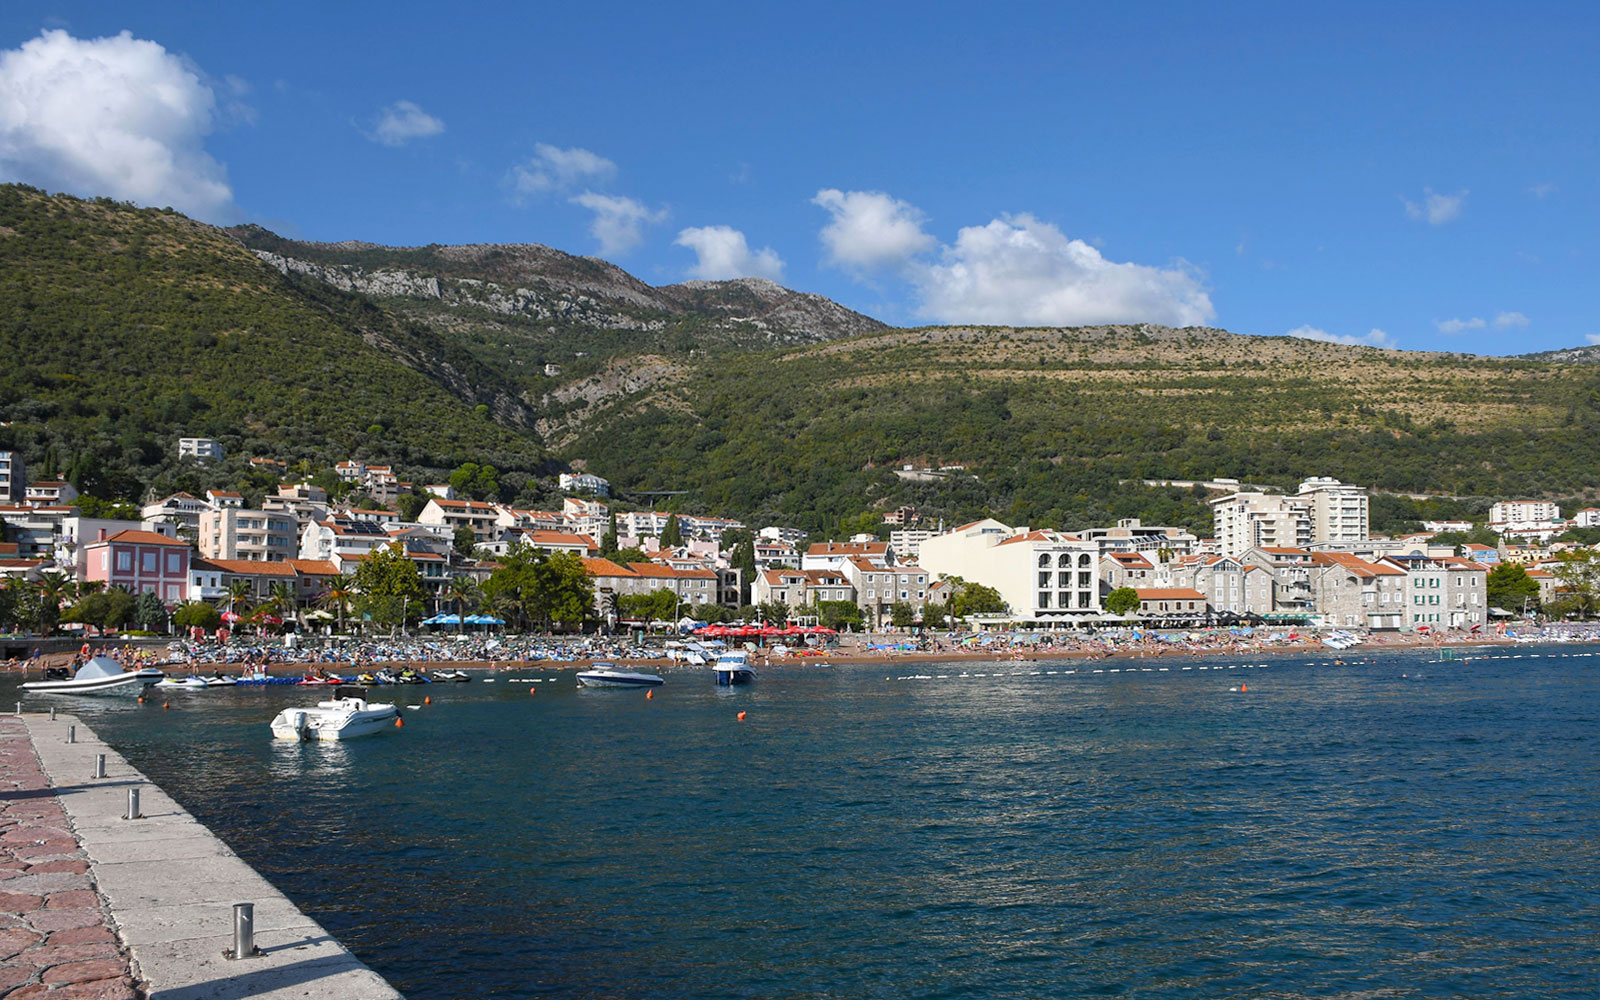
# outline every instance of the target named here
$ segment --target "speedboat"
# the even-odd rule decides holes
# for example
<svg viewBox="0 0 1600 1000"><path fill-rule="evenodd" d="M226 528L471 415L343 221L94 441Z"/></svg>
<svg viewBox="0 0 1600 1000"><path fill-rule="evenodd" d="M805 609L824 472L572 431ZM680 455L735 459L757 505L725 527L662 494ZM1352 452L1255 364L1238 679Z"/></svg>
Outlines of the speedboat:
<svg viewBox="0 0 1600 1000"><path fill-rule="evenodd" d="M463 670L454 669L450 670L436 671L432 676L432 680L439 682L469 682L472 678Z"/></svg>
<svg viewBox="0 0 1600 1000"><path fill-rule="evenodd" d="M598 688L635 688L660 686L664 680L658 675L616 669L614 664L606 663L595 663L591 670L581 671L576 675L580 686Z"/></svg>
<svg viewBox="0 0 1600 1000"><path fill-rule="evenodd" d="M207 687L215 687L236 686L239 682L237 679L219 674L208 678L202 678Z"/></svg>
<svg viewBox="0 0 1600 1000"><path fill-rule="evenodd" d="M393 725L400 713L394 704L366 702L366 688L350 686L336 687L332 700L319 702L315 708L286 708L271 721L272 734L278 739L306 741L315 740L325 741L344 740L379 732Z"/></svg>
<svg viewBox="0 0 1600 1000"><path fill-rule="evenodd" d="M746 683L754 678L754 672L749 663L749 653L738 650L729 650L719 655L713 666L717 686L727 686Z"/></svg>
<svg viewBox="0 0 1600 1000"><path fill-rule="evenodd" d="M65 670L47 671L45 680L23 683L22 688L27 691L39 693L81 694L114 693L135 693L162 680L165 675L161 670L151 667L127 672L117 661L105 656L94 656L68 678Z"/></svg>

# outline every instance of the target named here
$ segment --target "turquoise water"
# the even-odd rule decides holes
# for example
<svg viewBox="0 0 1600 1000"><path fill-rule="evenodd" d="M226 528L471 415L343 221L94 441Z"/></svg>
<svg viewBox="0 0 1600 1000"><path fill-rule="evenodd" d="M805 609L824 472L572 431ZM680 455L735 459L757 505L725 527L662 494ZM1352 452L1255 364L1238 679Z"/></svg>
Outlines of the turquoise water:
<svg viewBox="0 0 1600 1000"><path fill-rule="evenodd" d="M435 704L404 713L404 729L348 744L304 746L271 741L265 724L282 705L315 700L306 689L242 689L170 696L171 707L73 698L73 710L411 999L493 996L610 997L1594 997L1600 979L1600 660L1582 647L1546 647L1468 663L1428 663L1426 653L1369 655L1342 666L1275 657L1248 671L1218 659L988 664L913 664L767 669L749 689L716 689L708 672L673 672L657 692L574 690L570 673L520 671L550 681L381 689L396 702Z"/></svg>

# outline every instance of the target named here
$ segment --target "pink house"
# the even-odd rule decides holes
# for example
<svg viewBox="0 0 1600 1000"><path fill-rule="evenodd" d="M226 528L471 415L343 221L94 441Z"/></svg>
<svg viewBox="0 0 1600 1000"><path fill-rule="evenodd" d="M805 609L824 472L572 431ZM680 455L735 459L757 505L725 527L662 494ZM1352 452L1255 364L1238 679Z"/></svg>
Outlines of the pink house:
<svg viewBox="0 0 1600 1000"><path fill-rule="evenodd" d="M136 594L154 591L166 605L174 605L186 600L189 580L190 544L154 532L139 530L123 530L107 538L101 530L101 538L84 546L85 558L85 580L102 581L109 586L121 586Z"/></svg>

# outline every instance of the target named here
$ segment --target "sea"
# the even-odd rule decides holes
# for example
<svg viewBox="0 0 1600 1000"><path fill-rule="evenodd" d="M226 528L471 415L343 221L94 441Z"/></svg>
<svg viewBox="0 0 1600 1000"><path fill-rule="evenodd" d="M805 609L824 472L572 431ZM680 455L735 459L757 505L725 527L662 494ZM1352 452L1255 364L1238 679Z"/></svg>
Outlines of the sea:
<svg viewBox="0 0 1600 1000"><path fill-rule="evenodd" d="M1431 650L1019 662L812 664L764 669L750 686L719 690L707 670L672 669L656 691L577 689L571 671L517 667L465 683L374 689L403 707L403 727L345 744L275 742L266 724L281 707L315 702L318 689L271 686L134 698L57 698L409 998L1017 998L1106 996L1167 998L1594 997L1600 994L1600 655L1593 646L1553 645L1454 651L1447 661Z"/></svg>

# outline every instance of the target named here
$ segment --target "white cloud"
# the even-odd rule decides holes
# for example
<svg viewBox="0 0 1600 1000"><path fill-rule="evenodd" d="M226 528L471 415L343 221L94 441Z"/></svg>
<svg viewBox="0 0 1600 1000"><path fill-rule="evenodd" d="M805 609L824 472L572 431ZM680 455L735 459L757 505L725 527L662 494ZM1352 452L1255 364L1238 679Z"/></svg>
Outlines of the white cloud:
<svg viewBox="0 0 1600 1000"><path fill-rule="evenodd" d="M1530 194L1539 199L1543 199L1554 193L1558 190L1558 186L1552 182L1541 182L1531 186L1527 189Z"/></svg>
<svg viewBox="0 0 1600 1000"><path fill-rule="evenodd" d="M1497 329L1520 328L1527 327L1531 322L1529 318L1519 312L1501 312L1494 318L1494 325Z"/></svg>
<svg viewBox="0 0 1600 1000"><path fill-rule="evenodd" d="M61 30L48 30L16 49L0 52L0 178L91 196L106 196L153 206L170 206L209 221L233 221L234 208L225 168L204 151L202 138L212 130L217 98L193 67L155 42L136 39L127 30L114 37L78 39Z"/></svg>
<svg viewBox="0 0 1600 1000"><path fill-rule="evenodd" d="M1592 345L1600 345L1600 333L1591 333L1585 335L1587 342Z"/></svg>
<svg viewBox="0 0 1600 1000"><path fill-rule="evenodd" d="M1431 225L1443 225L1459 217L1463 209L1465 199L1469 192L1465 189L1454 195L1446 195L1437 193L1425 186L1423 202L1419 203L1402 197L1407 217L1414 220L1425 220Z"/></svg>
<svg viewBox="0 0 1600 1000"><path fill-rule="evenodd" d="M1397 349L1397 345L1391 336L1379 328L1374 328L1364 336L1330 334L1324 330L1307 325L1303 325L1287 332L1286 336L1338 344L1374 347L1388 349Z"/></svg>
<svg viewBox="0 0 1600 1000"><path fill-rule="evenodd" d="M400 100L382 110L373 131L368 137L377 142L390 147L402 146L414 139L428 137L442 133L445 129L444 121L426 112L412 101Z"/></svg>
<svg viewBox="0 0 1600 1000"><path fill-rule="evenodd" d="M589 230L599 243L601 253L608 256L626 253L642 243L644 226L664 222L668 214L664 209L654 210L631 198L598 194L590 190L568 200L590 210L595 214Z"/></svg>
<svg viewBox="0 0 1600 1000"><path fill-rule="evenodd" d="M869 272L902 267L917 255L933 248L937 241L920 227L926 218L920 210L883 192L844 191L823 188L811 201L830 212L831 219L820 234L828 263L848 270Z"/></svg>
<svg viewBox="0 0 1600 1000"><path fill-rule="evenodd" d="M1436 328L1445 334L1455 334L1470 329L1483 329L1486 325L1486 321L1480 317L1474 317L1467 319L1452 318L1444 321L1435 321Z"/></svg>
<svg viewBox="0 0 1600 1000"><path fill-rule="evenodd" d="M1202 325L1216 315L1200 279L1187 267L1160 268L1109 261L1085 241L1069 239L1055 227L1025 214L994 220L985 226L961 228L954 245L944 249L939 262L918 267L912 277L922 297L919 313L942 322L1064 326L1137 321L1180 326Z"/></svg>
<svg viewBox="0 0 1600 1000"><path fill-rule="evenodd" d="M740 231L727 226L686 227L678 235L674 245L687 247L697 253L697 264L689 271L692 277L710 280L720 280L744 277L761 277L780 280L784 263L776 252L768 246L754 252L749 248L745 235Z"/></svg>
<svg viewBox="0 0 1600 1000"><path fill-rule="evenodd" d="M1067 238L1057 227L1026 214L1000 217L983 226L961 228L953 245L943 246L921 228L927 217L918 208L885 193L824 189L812 200L832 216L820 234L827 263L863 274L890 270L914 285L919 301L917 313L940 322L1059 326L1122 322L1154 322L1182 327L1210 322L1216 314L1199 277L1184 264L1163 268L1109 261L1087 241ZM937 249L937 260L925 257Z"/></svg>
<svg viewBox="0 0 1600 1000"><path fill-rule="evenodd" d="M512 183L519 194L533 195L570 190L581 185L590 185L606 181L614 177L617 169L615 163L591 151L576 147L563 149L549 144L540 143L535 145L535 155L526 163L512 169Z"/></svg>

